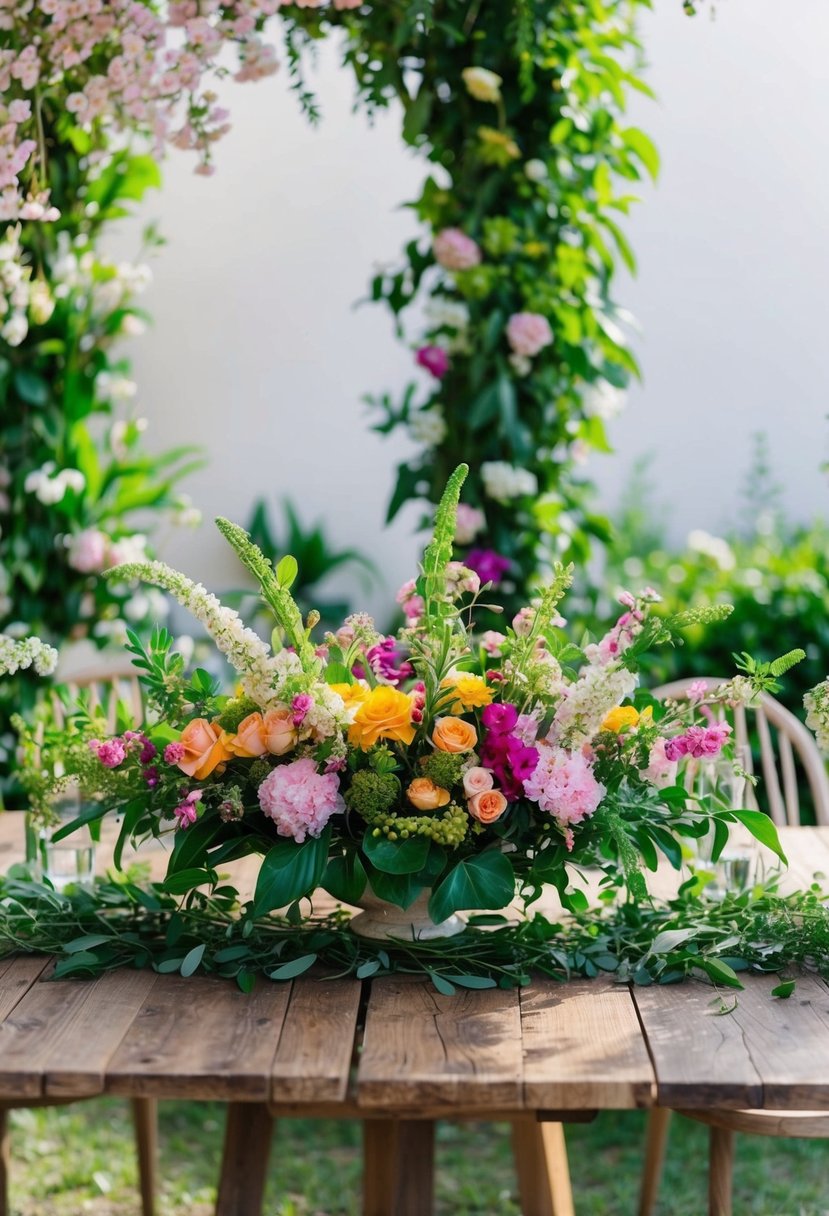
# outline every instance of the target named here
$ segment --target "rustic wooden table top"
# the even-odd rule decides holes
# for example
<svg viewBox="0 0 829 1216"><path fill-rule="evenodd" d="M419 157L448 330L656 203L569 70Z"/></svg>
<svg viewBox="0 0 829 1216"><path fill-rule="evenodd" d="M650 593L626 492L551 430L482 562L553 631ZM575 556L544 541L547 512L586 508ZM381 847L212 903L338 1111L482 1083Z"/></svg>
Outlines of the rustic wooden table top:
<svg viewBox="0 0 829 1216"><path fill-rule="evenodd" d="M365 1113L431 1114L597 1110L659 1105L692 1109L713 1106L829 1109L829 986L815 976L803 976L789 1001L771 1000L775 976L748 976L733 1013L717 1016L711 987L701 983L633 988L607 981L537 982L525 990L463 991L452 997L440 996L426 979L389 977L371 981L303 977L287 983L262 982L247 996L226 980L119 970L95 980L50 980L50 960L26 956L0 961L0 1102L106 1094L228 1100L312 1113L346 1107ZM829 828L784 830L793 884L808 883L815 872L829 873ZM19 856L21 830L18 815L0 815L0 867Z"/></svg>

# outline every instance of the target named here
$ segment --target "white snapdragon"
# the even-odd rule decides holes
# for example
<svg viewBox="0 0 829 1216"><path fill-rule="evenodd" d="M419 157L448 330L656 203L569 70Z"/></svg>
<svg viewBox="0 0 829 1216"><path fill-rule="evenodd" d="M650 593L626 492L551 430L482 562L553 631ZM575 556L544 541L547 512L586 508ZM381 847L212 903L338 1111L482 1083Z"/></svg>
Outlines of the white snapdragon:
<svg viewBox="0 0 829 1216"><path fill-rule="evenodd" d="M0 675L10 675L22 670L32 667L38 675L45 676L55 671L58 659L58 652L51 646L43 642L38 637L28 637L21 639L15 639L5 634L0 634Z"/></svg>
<svg viewBox="0 0 829 1216"><path fill-rule="evenodd" d="M441 444L447 436L448 430L442 405L435 405L427 409L419 411L412 416L409 426L409 431L413 440L428 447L435 447Z"/></svg>
<svg viewBox="0 0 829 1216"><path fill-rule="evenodd" d="M807 711L806 726L815 733L818 745L822 752L829 755L829 677L804 695L804 706Z"/></svg>
<svg viewBox="0 0 829 1216"><path fill-rule="evenodd" d="M531 471L514 466L507 462L484 462L481 467L481 474L486 494L497 501L505 502L515 498L536 495L538 490L537 478Z"/></svg>

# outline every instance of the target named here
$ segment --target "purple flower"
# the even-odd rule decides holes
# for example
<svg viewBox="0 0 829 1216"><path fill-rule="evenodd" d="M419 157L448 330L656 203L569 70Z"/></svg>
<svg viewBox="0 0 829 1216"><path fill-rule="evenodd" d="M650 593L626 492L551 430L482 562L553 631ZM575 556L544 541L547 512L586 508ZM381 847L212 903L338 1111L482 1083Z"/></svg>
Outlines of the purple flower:
<svg viewBox="0 0 829 1216"><path fill-rule="evenodd" d="M434 345L427 345L417 349L415 357L417 364L428 371L437 379L442 379L447 373L449 369L449 358L447 352L441 347Z"/></svg>
<svg viewBox="0 0 829 1216"><path fill-rule="evenodd" d="M496 586L509 569L511 564L510 560L504 556L491 549L476 549L470 551L465 560L465 565L477 573L482 583L491 583Z"/></svg>
<svg viewBox="0 0 829 1216"><path fill-rule="evenodd" d="M517 708L513 704L496 702L485 707L482 713L482 723L491 734L508 734L515 726L518 719Z"/></svg>
<svg viewBox="0 0 829 1216"><path fill-rule="evenodd" d="M367 651L367 657L372 670L377 678L391 685L395 686L413 673L413 668L403 657L402 652L398 649L396 639L392 636L388 636Z"/></svg>
<svg viewBox="0 0 829 1216"><path fill-rule="evenodd" d="M141 749L139 759L142 765L149 765L155 758L157 754L157 749L146 735L141 735Z"/></svg>
<svg viewBox="0 0 829 1216"><path fill-rule="evenodd" d="M293 725L298 728L303 722L313 705L313 698L308 694L297 694L293 699L291 704Z"/></svg>
<svg viewBox="0 0 829 1216"><path fill-rule="evenodd" d="M151 766L144 769L142 774L146 783L149 788L153 788L158 785L159 779L159 774L157 766Z"/></svg>

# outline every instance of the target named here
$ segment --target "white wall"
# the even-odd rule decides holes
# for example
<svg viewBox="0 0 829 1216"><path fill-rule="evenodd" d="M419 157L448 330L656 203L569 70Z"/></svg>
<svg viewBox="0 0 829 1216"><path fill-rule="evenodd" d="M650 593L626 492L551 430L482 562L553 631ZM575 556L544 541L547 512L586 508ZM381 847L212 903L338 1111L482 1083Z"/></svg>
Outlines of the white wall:
<svg viewBox="0 0 829 1216"><path fill-rule="evenodd" d="M395 459L406 451L405 439L384 440L368 432L361 394L400 386L410 374L411 356L395 342L387 316L377 307L352 310L376 261L392 260L414 225L398 204L416 193L423 169L399 144L397 114L383 115L371 131L364 117L351 115L351 81L327 46L315 82L326 118L314 132L299 115L285 76L227 90L235 128L218 149L218 174L210 180L194 177L185 156L170 157L163 195L149 200L142 214L159 220L170 243L155 262L155 282L146 300L156 326L133 347L142 403L156 444L202 442L211 454L210 467L191 480L190 492L207 513L244 519L255 496L291 495L309 517L325 515L334 541L366 547L382 563L391 590L409 574L416 552L410 516L389 532L379 532ZM638 281L622 283L617 293L639 318L644 332L638 343L646 378L613 428L618 457L594 459L589 468L612 503L636 455L654 449L658 479L673 503L673 530L680 536L692 526L719 528L733 509L755 429L769 432L791 512L807 518L826 507L825 479L816 469L827 450L826 283L829 266L829 229L823 220L829 185L826 131L829 117L829 6L822 0L718 0L716 20L683 17L678 0L658 0L658 12L642 20L658 104L637 99L630 116L654 136L663 156L663 176L628 226L641 263ZM169 543L165 555L217 588L234 583L234 566L211 528Z"/></svg>

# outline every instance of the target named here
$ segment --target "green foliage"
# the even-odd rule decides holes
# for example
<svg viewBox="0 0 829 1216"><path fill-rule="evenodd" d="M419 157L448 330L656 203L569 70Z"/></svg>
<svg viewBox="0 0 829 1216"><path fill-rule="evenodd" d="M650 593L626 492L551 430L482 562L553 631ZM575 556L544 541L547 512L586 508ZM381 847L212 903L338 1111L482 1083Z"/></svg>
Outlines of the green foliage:
<svg viewBox="0 0 829 1216"><path fill-rule="evenodd" d="M422 761L421 766L422 775L430 779L439 787L449 790L460 782L463 771L467 763L467 757L437 750Z"/></svg>
<svg viewBox="0 0 829 1216"><path fill-rule="evenodd" d="M356 771L352 776L351 783L345 795L346 805L358 814L369 824L374 824L399 801L401 793L400 780L392 773L380 773L367 769Z"/></svg>

